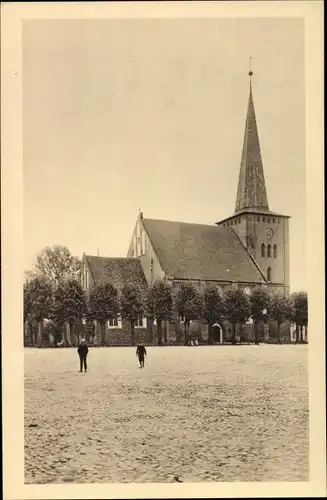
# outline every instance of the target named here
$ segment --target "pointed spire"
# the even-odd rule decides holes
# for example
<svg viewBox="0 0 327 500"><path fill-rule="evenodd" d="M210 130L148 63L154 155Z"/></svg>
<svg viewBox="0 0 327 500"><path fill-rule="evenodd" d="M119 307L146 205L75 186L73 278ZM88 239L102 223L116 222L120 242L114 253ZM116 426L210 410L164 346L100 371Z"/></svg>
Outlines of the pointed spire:
<svg viewBox="0 0 327 500"><path fill-rule="evenodd" d="M267 193L266 188L258 133L252 91L252 78L253 74L251 66L251 57L250 60L250 69L249 73L250 81L249 97L246 121L242 154L235 210L235 213L249 209L264 210L269 210Z"/></svg>

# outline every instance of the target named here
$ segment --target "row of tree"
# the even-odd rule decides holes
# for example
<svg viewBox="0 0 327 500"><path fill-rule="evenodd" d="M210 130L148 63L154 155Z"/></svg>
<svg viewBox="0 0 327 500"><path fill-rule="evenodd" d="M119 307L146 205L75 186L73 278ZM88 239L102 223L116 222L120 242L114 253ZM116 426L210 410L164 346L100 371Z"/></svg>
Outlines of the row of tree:
<svg viewBox="0 0 327 500"><path fill-rule="evenodd" d="M245 323L250 317L254 320L255 342L259 342L259 322L272 320L276 321L278 326L277 341L280 341L281 325L288 320L296 324L296 340L300 342L308 320L307 296L305 292L295 293L289 298L278 295L271 295L262 287L254 288L249 296L238 288L229 288L222 293L218 287L212 286L206 288L203 294L190 283L185 283L174 289L167 283L163 281L156 283L146 291L134 285L125 285L120 293L112 284L100 284L86 295L80 284L81 261L71 254L67 247L57 245L44 248L37 257L33 271L27 273L24 288L24 325L28 324L32 344L38 343L33 335L33 324L38 324L38 342L42 342L42 328L45 319L51 319L55 324L60 337L64 324L69 324L71 333L76 322L82 320L91 321L96 320L101 326L101 344L105 344L105 324L119 315L131 324L131 340L134 345L135 338L134 329L136 320L144 315L157 321L157 343L162 345L162 323L182 317L184 321L184 341L188 344L191 320L204 319L208 325L208 342L212 344L212 329L214 324L228 321L232 326L232 342L236 344L236 325Z"/></svg>
<svg viewBox="0 0 327 500"><path fill-rule="evenodd" d="M60 280L56 286L43 276L36 276L26 281L24 288L24 322L29 326L30 336L32 343L42 342L42 327L45 319L52 320L60 331L65 331L64 325L69 324L71 334L77 321L90 322L96 320L101 328L100 344L105 346L105 326L108 321L114 320L119 316L130 323L131 343L135 345L135 324L139 317L145 316L157 322L157 343L162 346L162 324L181 317L184 324L184 343L188 344L190 336L190 321L195 320L205 320L208 325L208 343L212 344L212 329L214 324L228 321L232 326L232 344L237 342L236 328L237 324L241 325L253 318L255 343L259 343L259 322L277 321L277 343L281 340L281 325L288 319L296 324L298 333L297 340L301 341L302 330L307 324L307 295L303 292L294 294L289 298L279 295L270 295L264 287L254 287L249 295L239 288L230 287L223 292L216 286L208 286L202 293L190 283L183 283L175 289L166 281L157 281L147 291L133 284L126 284L120 292L110 283L99 283L87 295L78 280L72 279ZM38 341L32 338L32 327L34 321L38 324ZM63 342L68 343L65 336Z"/></svg>

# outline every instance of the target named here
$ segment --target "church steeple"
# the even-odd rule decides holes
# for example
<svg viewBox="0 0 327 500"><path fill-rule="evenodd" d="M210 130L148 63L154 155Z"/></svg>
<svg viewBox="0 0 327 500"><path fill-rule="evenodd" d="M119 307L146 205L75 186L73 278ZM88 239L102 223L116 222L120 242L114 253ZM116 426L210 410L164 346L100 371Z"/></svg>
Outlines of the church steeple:
<svg viewBox="0 0 327 500"><path fill-rule="evenodd" d="M252 92L252 77L253 73L251 69L251 57L250 60L250 69L249 73L250 79L250 85L248 105L246 120L243 146L237 194L235 209L235 214L247 210L253 210L257 211L264 210L269 210L268 200L266 188L262 161L259 138L256 120L254 102Z"/></svg>

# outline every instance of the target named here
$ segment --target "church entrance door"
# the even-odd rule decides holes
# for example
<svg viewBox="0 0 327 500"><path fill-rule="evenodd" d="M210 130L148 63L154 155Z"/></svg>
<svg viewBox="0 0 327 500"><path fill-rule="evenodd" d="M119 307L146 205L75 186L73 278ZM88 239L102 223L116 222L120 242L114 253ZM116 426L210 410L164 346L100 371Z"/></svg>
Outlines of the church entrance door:
<svg viewBox="0 0 327 500"><path fill-rule="evenodd" d="M217 343L223 343L223 334L221 326L217 323L215 323L212 328L212 340L214 344Z"/></svg>

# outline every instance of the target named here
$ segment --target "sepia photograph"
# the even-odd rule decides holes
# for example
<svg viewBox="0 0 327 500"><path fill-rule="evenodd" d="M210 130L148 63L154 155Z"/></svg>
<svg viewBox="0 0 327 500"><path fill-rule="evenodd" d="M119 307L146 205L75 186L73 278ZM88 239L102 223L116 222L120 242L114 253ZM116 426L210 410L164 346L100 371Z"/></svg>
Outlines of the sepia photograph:
<svg viewBox="0 0 327 500"><path fill-rule="evenodd" d="M23 481L26 486L166 483L177 486L183 483L272 483L307 483L311 480L310 431L311 411L309 373L311 341L319 336L311 321L311 295L308 248L308 177L314 166L308 160L306 98L306 26L304 16L143 16L78 17L29 17L21 20L21 152L22 174L21 320L18 335L23 351Z"/></svg>

